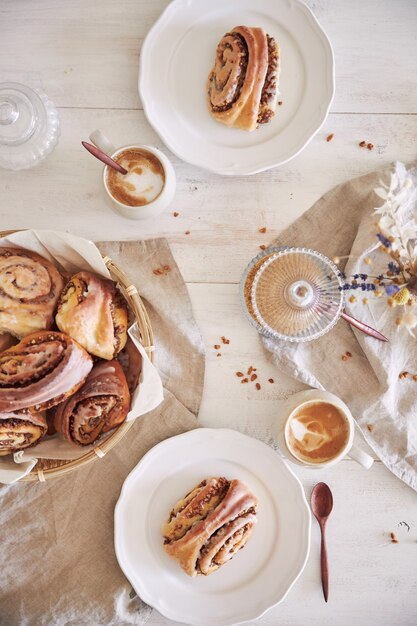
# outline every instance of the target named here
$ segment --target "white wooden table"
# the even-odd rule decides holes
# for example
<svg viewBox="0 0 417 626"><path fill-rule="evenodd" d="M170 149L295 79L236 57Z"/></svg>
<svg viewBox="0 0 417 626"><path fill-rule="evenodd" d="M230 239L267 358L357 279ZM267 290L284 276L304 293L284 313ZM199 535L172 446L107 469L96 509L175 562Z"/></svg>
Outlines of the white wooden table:
<svg viewBox="0 0 417 626"><path fill-rule="evenodd" d="M273 369L263 350L259 338L243 317L238 298L238 283L246 262L333 185L398 159L406 161L416 157L417 117L416 58L417 1L411 0L307 0L330 37L336 56L336 96L326 124L301 155L280 168L247 178L223 178L185 164L169 154L177 171L178 189L172 209L155 222L130 222L110 211L100 185L101 168L79 145L98 126L118 145L137 142L154 144L167 152L145 119L137 91L138 56L144 36L168 0L103 0L92 2L74 0L0 0L0 77L26 82L39 77L44 89L59 108L63 135L56 150L45 163L32 170L17 173L0 170L0 212L2 229L32 227L62 229L93 239L132 239L167 236L190 291L195 314L207 346L207 372L200 421L205 426L230 426L260 437L269 437L282 399L299 386ZM349 459L330 470L317 473L296 469L309 496L313 483L324 479L334 490L335 506L328 528L331 575L329 604L323 602L319 580L319 531L313 522L311 555L304 573L283 603L266 614L259 623L271 626L318 625L401 626L417 624L417 495L396 478L378 461L368 473ZM264 378L273 377L276 383L257 391L238 384L234 372L251 364L257 366ZM219 359L213 346L222 334L231 339ZM170 623L154 611L149 624L159 626ZM362 139L375 144L373 152L357 147ZM399 544L389 543L389 531L397 532ZM409 533L397 525L403 520L410 525ZM262 225L268 227L264 236L257 231ZM327 144L325 137L334 132L334 139Z"/></svg>

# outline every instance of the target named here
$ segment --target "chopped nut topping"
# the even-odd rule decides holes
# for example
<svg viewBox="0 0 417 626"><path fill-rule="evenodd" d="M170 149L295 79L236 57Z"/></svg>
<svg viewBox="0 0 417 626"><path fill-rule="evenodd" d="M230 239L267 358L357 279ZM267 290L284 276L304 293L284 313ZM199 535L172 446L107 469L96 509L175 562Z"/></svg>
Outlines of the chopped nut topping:
<svg viewBox="0 0 417 626"><path fill-rule="evenodd" d="M242 372L238 371L237 373L236 371L236 376L239 377L243 377L244 375Z"/></svg>
<svg viewBox="0 0 417 626"><path fill-rule="evenodd" d="M222 347L218 344L215 344L214 347L215 350L218 350Z"/></svg>
<svg viewBox="0 0 417 626"><path fill-rule="evenodd" d="M258 391L262 388L261 387L260 383L256 383L256 388Z"/></svg>
<svg viewBox="0 0 417 626"><path fill-rule="evenodd" d="M269 383L273 384L274 383L274 379L270 378L268 380Z"/></svg>
<svg viewBox="0 0 417 626"><path fill-rule="evenodd" d="M374 146L372 143L368 143L367 146L368 150L371 150L369 151L373 150Z"/></svg>
<svg viewBox="0 0 417 626"><path fill-rule="evenodd" d="M253 373L251 376L250 381L251 379L251 383L252 382L257 379L257 374Z"/></svg>
<svg viewBox="0 0 417 626"><path fill-rule="evenodd" d="M189 235L190 233L190 232L188 229L186 232L185 230L185 235Z"/></svg>
<svg viewBox="0 0 417 626"><path fill-rule="evenodd" d="M247 383L249 382L248 378L243 378L241 381L241 383Z"/></svg>
<svg viewBox="0 0 417 626"><path fill-rule="evenodd" d="M372 432L374 428L375 427L371 424L367 424L367 428L369 432Z"/></svg>
<svg viewBox="0 0 417 626"><path fill-rule="evenodd" d="M326 141L329 142L333 139L334 135L334 133L329 134L326 138Z"/></svg>
<svg viewBox="0 0 417 626"><path fill-rule="evenodd" d="M267 229L266 227L261 227L260 229L259 227L259 232L263 234L264 233L266 233Z"/></svg>
<svg viewBox="0 0 417 626"><path fill-rule="evenodd" d="M175 211L173 214L174 217L178 217L179 216L179 212Z"/></svg>
<svg viewBox="0 0 417 626"><path fill-rule="evenodd" d="M360 147L366 147L366 143L365 141L361 141L359 144Z"/></svg>
<svg viewBox="0 0 417 626"><path fill-rule="evenodd" d="M265 250L266 248L267 247L263 244L258 247L262 250Z"/></svg>

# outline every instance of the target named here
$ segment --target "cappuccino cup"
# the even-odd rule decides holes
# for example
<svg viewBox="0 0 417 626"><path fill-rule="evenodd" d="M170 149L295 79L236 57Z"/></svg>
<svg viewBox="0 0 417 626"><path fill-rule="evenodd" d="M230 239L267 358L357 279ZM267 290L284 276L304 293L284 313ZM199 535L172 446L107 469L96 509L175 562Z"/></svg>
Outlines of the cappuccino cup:
<svg viewBox="0 0 417 626"><path fill-rule="evenodd" d="M314 390L307 390L293 396L287 406L287 411L279 427L279 444L282 451L292 462L314 469L326 468L334 465L347 456L355 460L368 470L373 463L372 457L353 445L355 429L355 424L352 414L347 406L340 398L326 391Z"/></svg>
<svg viewBox="0 0 417 626"><path fill-rule="evenodd" d="M176 185L175 173L172 165L166 156L155 147L137 144L129 145L116 149L100 130L96 130L90 136L91 142L127 170L128 174L122 174L106 165L103 172L103 181L104 187L117 212L130 219L146 219L161 213L171 204L175 193Z"/></svg>

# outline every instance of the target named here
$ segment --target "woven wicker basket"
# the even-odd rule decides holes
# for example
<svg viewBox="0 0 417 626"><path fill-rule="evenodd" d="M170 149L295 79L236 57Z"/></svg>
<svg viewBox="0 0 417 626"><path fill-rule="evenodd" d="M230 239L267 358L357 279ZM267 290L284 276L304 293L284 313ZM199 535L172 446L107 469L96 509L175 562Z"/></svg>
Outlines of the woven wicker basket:
<svg viewBox="0 0 417 626"><path fill-rule="evenodd" d="M112 432L102 443L75 460L40 459L31 472L20 480L29 482L38 481L43 482L50 479L61 476L85 465L97 459L101 458L119 442L133 425L133 421L123 423ZM152 327L145 307L136 288L121 269L108 257L104 255L103 260L113 279L117 284L137 322L140 333L142 344L151 361L153 361L154 341ZM17 231L0 231L0 238Z"/></svg>

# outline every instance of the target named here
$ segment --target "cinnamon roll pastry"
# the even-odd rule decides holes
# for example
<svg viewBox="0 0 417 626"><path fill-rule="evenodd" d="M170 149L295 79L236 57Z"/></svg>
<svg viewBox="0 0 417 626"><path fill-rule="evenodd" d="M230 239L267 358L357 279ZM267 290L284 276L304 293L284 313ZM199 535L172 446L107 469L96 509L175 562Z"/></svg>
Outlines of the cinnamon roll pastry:
<svg viewBox="0 0 417 626"><path fill-rule="evenodd" d="M113 359L116 355L126 345L128 319L127 306L122 296L118 291L113 281L103 279L89 272L80 272L73 276L65 287L59 300L56 318L57 325L60 330L68 334L79 343L91 354L107 360Z"/></svg>
<svg viewBox="0 0 417 626"><path fill-rule="evenodd" d="M226 125L249 131L255 130L259 124L267 123L274 116L278 97L279 53L279 47L275 39L266 33L262 28L239 26L233 29L222 38L217 47L215 64L209 75L207 84L208 102L209 111L216 120Z"/></svg>
<svg viewBox="0 0 417 626"><path fill-rule="evenodd" d="M8 332L19 338L34 332L51 328L53 323L55 310L60 293L64 285L62 276L54 265L36 253L16 248L0 248L0 334Z"/></svg>
<svg viewBox="0 0 417 626"><path fill-rule="evenodd" d="M95 365L81 388L71 397L56 407L54 424L57 431L61 433L71 443L82 445L88 445L94 442L103 434L111 430L122 423L125 419L129 410L130 402L130 395L126 379L120 364L116 360Z"/></svg>
<svg viewBox="0 0 417 626"><path fill-rule="evenodd" d="M163 527L164 547L167 553L178 560L181 567L189 576L208 575L230 560L239 549L243 548L250 536L257 521L256 512L258 500L241 481L221 477L205 479L183 498L176 503Z"/></svg>
<svg viewBox="0 0 417 626"><path fill-rule="evenodd" d="M0 413L0 456L7 455L34 445L47 433L47 422L44 415L40 413L31 413L28 411L14 411L16 412Z"/></svg>
<svg viewBox="0 0 417 626"><path fill-rule="evenodd" d="M41 331L28 335L16 345L0 354L0 412L15 411L25 408L38 412L46 409L57 404L76 391L83 383L93 365L92 358L80 345L64 333L49 331Z"/></svg>

